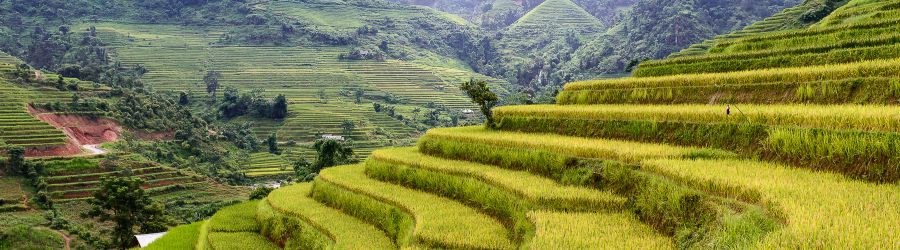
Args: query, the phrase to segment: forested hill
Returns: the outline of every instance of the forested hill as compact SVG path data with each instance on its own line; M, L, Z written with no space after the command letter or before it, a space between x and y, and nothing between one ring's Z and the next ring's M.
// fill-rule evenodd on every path
M719 34L724 34L739 29L801 3L801 0L775 0L753 1L745 0L723 1L673 0L527 0L523 1L503 0L475 0L459 1L437 0L390 0L397 2L425 5L462 16L488 33L495 34L501 58L494 67L496 71L492 73L524 87L530 92L553 92L555 86L568 81L628 73L638 62L649 59L658 59ZM588 25L601 32L573 34L570 29L558 27L568 25L587 26L584 19L565 19L572 16L580 16L584 12L588 13L600 24ZM522 23L524 19L537 19L535 23L547 25L535 28L548 35L529 36L525 39L518 35L518 23ZM559 12L535 16L535 12L546 13L548 8Z
M801 0L729 1L668 0L469 0L457 1L435 0L353 0L327 1L315 0L250 2L240 1L168 0L132 1L124 0L102 1L83 0L71 1L48 0L30 1L13 0L0 3L4 13L4 27L0 27L0 49L24 58L35 66L52 69L63 64L50 65L33 60L26 47L31 43L32 27L46 25L52 29L56 26L87 21L168 24L199 26L231 26L210 42L221 45L286 46L317 44L330 47L349 47L347 53L354 51L366 52L371 57L418 61L428 65L474 71L526 87L524 91L532 94L542 89L552 91L552 87L571 80L626 73L638 62L648 59L658 59L714 36L736 30L798 4ZM548 34L524 37L520 26L515 23L534 23L530 27ZM592 32L571 32L570 27L587 27ZM400 13L419 13L423 15L396 15ZM434 8L417 8L412 5L422 5ZM334 14L339 10L346 15Z

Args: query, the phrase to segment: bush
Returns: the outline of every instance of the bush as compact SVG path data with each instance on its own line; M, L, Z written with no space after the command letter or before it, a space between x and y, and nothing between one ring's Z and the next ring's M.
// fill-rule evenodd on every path
M264 186L260 186L255 189L251 192L249 196L249 200L257 200L265 198L270 192L274 190L275 189L270 187Z

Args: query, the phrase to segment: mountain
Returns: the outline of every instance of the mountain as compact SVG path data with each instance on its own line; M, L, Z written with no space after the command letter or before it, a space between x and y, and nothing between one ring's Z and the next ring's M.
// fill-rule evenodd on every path
M376 150L364 163L327 168L311 183L301 183L276 190L262 200L240 204L218 213L191 234L202 236L195 243L213 248L320 246L340 248L380 248L431 247L508 249L523 248L546 249L637 248L641 249L724 248L776 249L843 248L881 249L896 246L900 213L900 169L896 168L899 125L892 118L898 115L900 54L894 53L900 41L870 43L864 37L888 38L896 34L898 5L895 1L852 0L826 13L820 21L794 28L774 28L715 39L706 53L643 62L632 77L579 81L566 84L555 105L504 106L493 109L497 125L431 129L419 141L416 147ZM161 238L159 247L181 242L182 237ZM782 27L792 26L795 20L784 18Z
M64 248L68 237L72 248L130 248L134 233L172 229L149 249L465 248L470 249L667 248L888 248L894 245L897 189L895 108L884 104L897 104L896 3L879 1L808 1L754 25L747 25L798 1L723 1L676 0L596 1L578 0L516 1L417 1L413 4L370 0L217 1L178 0L30 1L0 1L0 50L0 108L0 188L0 248L13 245ZM140 226L116 228L116 223L81 216L97 205L94 195L122 177L133 177L129 189L137 200L113 201L167 214ZM483 124L479 109L459 87L470 79L481 80L499 96L495 127L469 126ZM509 106L509 104L554 101L557 105ZM688 54L665 55L703 41ZM634 66L633 77L611 79Z

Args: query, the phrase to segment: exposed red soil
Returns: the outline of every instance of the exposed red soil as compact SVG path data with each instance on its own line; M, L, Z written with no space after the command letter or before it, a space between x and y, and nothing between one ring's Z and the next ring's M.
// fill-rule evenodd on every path
M63 115L47 113L43 111L29 106L27 111L37 118L49 124L62 130L68 138L66 144L61 146L37 148L30 148L26 150L26 157L60 156L69 156L83 154L82 145L91 145L118 140L123 129L117 122L111 119L73 115Z
M59 156L79 155L82 152L81 147L70 141L63 145L50 147L31 147L26 149L25 154L26 157L36 157Z

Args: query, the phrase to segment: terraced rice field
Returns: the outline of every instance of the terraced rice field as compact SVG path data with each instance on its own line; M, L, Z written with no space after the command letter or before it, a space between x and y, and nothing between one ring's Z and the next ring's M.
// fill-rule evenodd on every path
M876 1L868 3L847 4L819 23L805 30L790 30L775 32L758 32L743 36L734 36L728 39L721 39L714 42L705 54L692 56L681 56L663 60L642 63L634 76L654 76L680 74L720 72L847 63L880 59L890 59L900 57L900 39L897 35L900 28L900 9L892 1Z
M145 183L143 188L152 192L163 191L173 188L186 188L207 183L199 177L171 168L152 164L139 164L134 166L114 169L105 169L93 164L98 164L97 160L88 163L87 167L68 170L50 171L47 178L49 195L57 201L75 201L89 198L99 185L102 177L130 175L143 179ZM64 159L44 159L36 161L41 161L51 165L59 165L54 163L67 164Z
M399 100L398 109L442 105L452 110L475 109L471 103L457 87L462 81L474 78L487 80L498 93L503 94L506 82L466 70L397 60L376 61L372 60L339 60L339 54L349 52L350 47L259 47L214 45L230 27L190 27L170 25L103 23L81 24L82 27L95 26L101 38L113 47L114 55L126 64L143 66L149 70L143 77L144 82L156 90L189 92L198 100L208 99L202 79L208 70L221 72L220 85L238 88L243 91L262 89L266 97L284 94L290 103L288 118L282 121L243 118L254 123L253 129L261 138L273 133L278 134L280 141L312 142L322 134L342 135L353 139L363 157L375 148L401 142L390 138L405 138L418 135L417 130L383 114L373 112L371 101L381 102L388 96ZM280 2L269 3L287 11L283 15L293 15L292 11L304 11L312 5L325 8L350 8L344 5ZM331 16L324 16L318 25L339 29L356 29L359 24L351 22L334 24ZM366 92L362 104L355 104L352 97L340 96L341 92L351 91L361 89ZM340 125L345 119L359 124L351 135L343 135ZM373 134L376 128L388 135L377 136ZM361 20L367 17L363 15L354 17ZM319 95L324 92L324 101Z
M575 90L587 94L613 90L633 91L660 88L697 88L717 85L836 81L859 77L872 77L871 94L898 79L895 58L878 61L863 61L839 65L613 79L570 83L560 97L561 105L538 105L495 108L498 124L495 128L473 127L431 129L420 139L417 148L391 148L373 152L365 164L327 168L310 184L304 183L273 192L254 213L267 212L277 221L299 220L292 232L278 231L279 224L255 233L269 236L278 246L332 246L366 237L385 245L385 237L394 244L378 248L587 249L607 248L668 249L672 248L731 249L890 249L900 247L900 208L899 130L895 128L897 117L894 98L872 99L858 103L849 97L828 99L826 104L798 104L791 98L733 99L716 106L680 95L669 95L671 103L656 103L636 98L624 105L622 99L586 98L565 99ZM854 0L822 22L848 24L879 16L866 14L874 11L891 16L885 1ZM329 235L336 227L359 223L376 227L384 236L371 231ZM760 96L765 93L746 88L733 88L733 93ZM322 226L323 213L342 220ZM824 92L851 96L845 88L831 88ZM250 218L254 211L245 211L241 216ZM773 38L792 32L773 32ZM800 34L808 29L791 31Z
M35 93L17 86L3 79L0 79L0 140L10 145L16 145L30 148L59 146L66 143L66 136L62 131L34 117L28 113L26 105L31 100Z
M596 18L570 0L549 0L542 3L530 11L516 22L509 26L504 34L512 40L523 39L529 39L549 32L559 36L564 35L562 32L573 32L580 35L585 35L603 31L605 26Z
M694 44L678 52L669 55L669 58L675 58L689 56L696 56L706 54L710 48L720 41L739 38L772 32L801 28L815 24L805 23L800 21L803 15L808 12L823 5L824 0L818 0L816 1L805 1L801 4L790 8L787 8L772 16L747 26L740 30L727 34L717 36L713 39L707 40L697 44Z
M281 156L272 154L267 152L262 152L260 153L254 153L250 155L250 165L244 168L244 172L250 177L261 177L283 175L293 174L293 166Z

